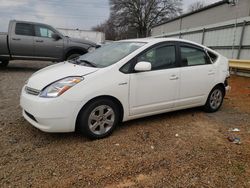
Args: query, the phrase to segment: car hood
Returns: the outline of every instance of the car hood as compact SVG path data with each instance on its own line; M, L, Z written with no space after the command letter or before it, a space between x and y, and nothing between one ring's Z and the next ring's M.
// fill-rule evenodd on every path
M98 68L90 67L79 65L74 64L67 62L63 62L45 68L34 73L29 79L27 83L27 86L37 90L41 90L48 85L58 80L62 79L66 77L73 76L84 76L90 74L100 69Z
M96 46L96 43L93 42L85 39L75 38L71 38L70 36L69 40L72 42L78 43L87 44L91 46Z

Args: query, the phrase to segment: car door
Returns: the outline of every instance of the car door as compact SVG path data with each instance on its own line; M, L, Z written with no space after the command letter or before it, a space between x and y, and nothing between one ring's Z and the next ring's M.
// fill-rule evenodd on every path
M52 38L52 34L57 32L54 29L46 25L41 25L37 24L36 26L35 24L35 36L34 40L35 48L35 54L37 57L55 59L62 59L63 55L63 39L56 40Z
M185 43L180 43L179 48L179 52L181 57L181 61L182 67L180 71L180 84L179 99L176 103L176 107L185 107L202 105L206 100L207 96L214 85L215 79L215 68L204 49L203 48Z
M10 53L14 58L26 57L28 58L34 56L34 29L32 24L19 22L17 23L16 23L14 27L16 29L12 29L9 37Z
M176 56L176 47L174 43L165 43L156 46L147 50L141 54L136 58L136 62L145 61L151 63L152 67L152 71L142 72L135 72L130 75L130 90L129 95L130 115L150 114L168 110L174 107L175 101L178 96L179 80L179 73L178 60Z

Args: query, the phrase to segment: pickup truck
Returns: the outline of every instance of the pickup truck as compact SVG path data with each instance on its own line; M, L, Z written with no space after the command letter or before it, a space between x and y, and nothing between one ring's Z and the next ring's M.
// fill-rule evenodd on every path
M8 33L0 33L0 67L6 67L10 60L35 60L58 61L62 61L74 58L81 55L100 47L100 46L93 42L87 40L81 39L71 38L62 34L57 30L50 25L38 23L22 21L11 20L9 23Z

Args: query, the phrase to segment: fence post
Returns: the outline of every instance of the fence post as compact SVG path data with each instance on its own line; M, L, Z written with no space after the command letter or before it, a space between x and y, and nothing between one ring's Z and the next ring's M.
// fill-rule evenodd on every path
M202 35L202 39L201 44L203 45L204 44L205 34L206 30L207 29L203 28Z
M180 31L179 36L180 40L182 37L182 33Z
M237 59L241 58L240 57L242 46L244 36L246 23L246 20L244 20L241 33L239 46L238 49Z
M181 40L182 36L182 32L181 34L182 28L182 16L180 19L180 24L179 31L180 29L179 37Z

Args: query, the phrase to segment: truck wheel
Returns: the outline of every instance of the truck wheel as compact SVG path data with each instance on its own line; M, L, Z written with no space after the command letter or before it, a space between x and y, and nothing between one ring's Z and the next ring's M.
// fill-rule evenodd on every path
M7 60L0 60L0 68L7 67L7 66L9 63L9 61Z
M72 54L67 57L67 60L70 60L78 57L82 55L80 54L74 53L76 54Z
M77 124L77 129L86 136L91 139L100 139L109 136L113 131L117 125L119 121L119 113L120 115L119 109L116 103L115 103L111 100L103 98L94 101L89 104L87 104L87 106L83 108L79 114Z

